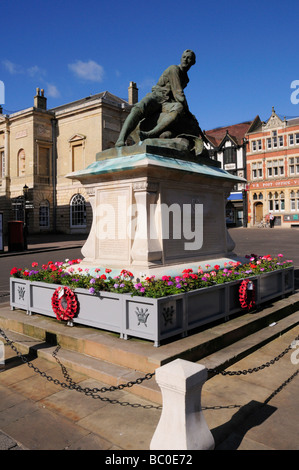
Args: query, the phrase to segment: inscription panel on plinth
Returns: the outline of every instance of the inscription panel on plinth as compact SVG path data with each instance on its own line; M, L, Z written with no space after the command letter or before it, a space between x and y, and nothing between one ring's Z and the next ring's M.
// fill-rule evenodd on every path
M162 199L163 247L164 245L164 260L169 260L189 258L197 257L209 253L220 253L225 251L226 245L225 235L223 230L224 218L224 199L215 188L215 192L208 188L203 188L201 192L182 189L168 187L164 189ZM168 213L165 209L163 212L163 207L168 208Z
M98 189L96 196L96 207L95 211L96 219L96 258L101 260L110 261L118 261L128 263L130 258L130 239L128 235L128 229L130 218L129 209L130 211L130 187L115 188L111 187L107 187L104 189Z

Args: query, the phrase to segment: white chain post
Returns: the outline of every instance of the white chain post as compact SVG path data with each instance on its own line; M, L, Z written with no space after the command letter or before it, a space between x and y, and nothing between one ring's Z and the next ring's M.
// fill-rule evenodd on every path
M150 450L212 450L215 446L215 442L205 420L201 407L201 393L202 387L207 378L207 370L204 366L181 359L178 359L155 370L155 374L156 380L161 389L163 402L162 413L157 427L150 444Z

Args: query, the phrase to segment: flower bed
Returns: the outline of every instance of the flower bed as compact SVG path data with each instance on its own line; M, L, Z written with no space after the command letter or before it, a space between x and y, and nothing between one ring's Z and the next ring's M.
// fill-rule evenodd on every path
M50 262L39 270L37 264L33 263L32 269L12 268L10 281L11 307L26 310L28 314L38 313L74 323L79 323L119 333L121 338L132 336L154 341L155 346L159 346L161 340L177 335L186 335L188 331L199 326L241 311L247 311L264 302L292 292L294 288L294 269L290 260L282 261L283 256L279 254L276 258L251 256L247 265L231 262L221 271L218 265L199 267L196 274L190 269L185 269L180 276L172 277L166 275L159 279L153 277L145 277L138 282L134 281L130 272L123 270L116 278L109 277L111 269L97 270L95 276L83 271L78 264L81 260L54 263Z

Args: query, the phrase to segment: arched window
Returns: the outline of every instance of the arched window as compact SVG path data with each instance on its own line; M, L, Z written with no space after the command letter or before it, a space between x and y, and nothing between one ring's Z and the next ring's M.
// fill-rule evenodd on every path
M46 200L45 200L41 202L39 208L39 227L42 228L49 228L50 223L49 210L49 202Z
M24 149L20 149L18 153L18 160L17 158L18 166L18 177L26 176L25 175L25 153Z
M70 223L71 227L86 227L86 202L84 198L81 194L77 194L72 197L70 204Z

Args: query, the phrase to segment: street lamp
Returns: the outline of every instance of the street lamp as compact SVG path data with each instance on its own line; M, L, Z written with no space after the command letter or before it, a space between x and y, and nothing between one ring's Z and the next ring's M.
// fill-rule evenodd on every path
M28 227L27 212L26 207L26 203L28 195L29 189L27 185L25 184L23 188L24 202L24 228L23 232L24 240L24 249L27 249L27 241Z
M29 190L28 186L25 184L23 188L23 194L25 199L27 198Z

